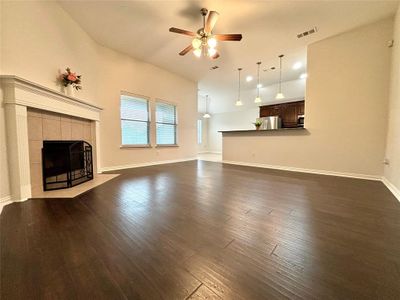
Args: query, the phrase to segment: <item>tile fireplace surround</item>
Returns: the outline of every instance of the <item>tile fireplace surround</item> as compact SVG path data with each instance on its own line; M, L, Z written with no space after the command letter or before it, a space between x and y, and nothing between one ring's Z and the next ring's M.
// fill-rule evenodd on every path
M72 97L67 96L61 93L16 76L2 75L0 79L4 99L3 103L5 107L8 161L13 168L9 168L10 176L11 201L22 201L32 197L32 188L38 188L38 170L32 169L37 167L40 153L38 143L45 139L86 139L92 144L97 163L97 170L99 159L99 139L100 117L101 108L91 103Z

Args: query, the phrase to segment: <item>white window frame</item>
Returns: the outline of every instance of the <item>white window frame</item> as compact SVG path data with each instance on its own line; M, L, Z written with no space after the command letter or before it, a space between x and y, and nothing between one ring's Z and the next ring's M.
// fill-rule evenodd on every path
M120 138L121 144L120 148L150 148L151 146L151 123L150 98L146 96L141 95L128 92L124 91L121 91L120 96L120 127L121 131ZM144 100L147 102L147 113L148 121L137 120L133 119L128 119L131 121L147 122L147 139L148 143L146 144L123 144L122 135L123 135L122 130L122 123L123 119L121 113L121 100L122 102L121 96L126 96L130 97L137 98Z
M171 102L160 99L156 99L154 108L155 124L155 131L156 137L155 141L156 145L157 148L162 147L178 147L178 107L176 103ZM162 124L175 125L175 144L158 144L157 141L157 124ZM163 104L174 106L175 110L175 124L169 123L165 123L157 122L157 105L158 103Z

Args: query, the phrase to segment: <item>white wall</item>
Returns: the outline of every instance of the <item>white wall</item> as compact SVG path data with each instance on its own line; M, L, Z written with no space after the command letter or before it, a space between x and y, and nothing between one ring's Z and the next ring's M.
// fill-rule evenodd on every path
M255 129L253 123L259 116L259 105L254 103L255 91L245 91L243 94L242 101L244 105L241 107L239 112L235 106L233 100L230 107L225 107L226 112L213 114L209 121L208 140L209 138L208 151L213 152L222 152L222 134L217 131L223 130ZM278 102L289 102L295 100L303 100L305 96L305 79L299 79L282 83L282 90L286 98ZM263 101L262 105L266 105L276 103L275 97L278 89L278 85L273 85L262 88L260 94ZM212 101L218 101L217 97L216 99Z
M384 171L384 176L397 191L398 198L400 195L400 8L395 16L394 31L394 45L392 49L392 57L391 80L390 89L389 112L389 116L386 151L386 156L389 161L389 165L386 165Z
M307 57L308 75L306 91L305 126L308 130L307 134L299 133L288 133L252 136L240 134L224 137L223 148L224 160L279 166L367 175L380 177L383 173L383 160L385 153L388 107L389 77L391 50L386 44L392 37L393 19L389 18L309 45Z
M190 158L196 156L197 83L193 82L152 65L138 61L128 56L100 46L83 31L80 27L61 7L57 2L49 1L31 2L1 1L1 43L0 47L1 61L1 74L16 75L57 90L61 88L57 85L56 78L59 71L68 66L83 76L83 88L78 97L98 104L104 108L101 117L101 155L100 160L102 167L109 167L158 161ZM180 147L168 148L132 149L120 149L119 95L122 90L150 97L153 107L155 99L160 99L174 103L178 106L178 139ZM1 107L0 114L0 143L1 151L0 160L1 186L0 197L9 195L9 188L6 161L6 154L3 148L6 142L4 135L4 113ZM151 125L152 142L155 142L155 124Z

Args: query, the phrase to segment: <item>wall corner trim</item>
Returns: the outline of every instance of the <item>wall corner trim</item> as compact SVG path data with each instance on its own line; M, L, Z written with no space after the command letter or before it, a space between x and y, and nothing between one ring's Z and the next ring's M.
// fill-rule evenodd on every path
M382 177L381 181L390 191L397 199L399 202L400 200L400 190L394 185L385 177Z

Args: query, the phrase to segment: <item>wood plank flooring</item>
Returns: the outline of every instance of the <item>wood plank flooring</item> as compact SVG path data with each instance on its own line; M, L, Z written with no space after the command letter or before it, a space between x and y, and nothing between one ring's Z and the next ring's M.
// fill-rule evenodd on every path
M261 169L201 161L192 161L181 163L125 170L122 175L73 199L36 199L6 206L1 215L1 299L400 299L400 204L380 182Z

